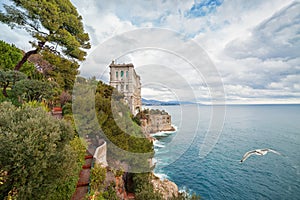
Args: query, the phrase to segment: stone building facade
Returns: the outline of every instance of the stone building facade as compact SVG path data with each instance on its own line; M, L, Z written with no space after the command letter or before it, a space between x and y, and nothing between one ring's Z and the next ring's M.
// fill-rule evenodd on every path
M171 115L164 111L155 110L151 110L149 111L145 111L149 113L146 114L140 119L143 130L146 133L154 133L164 131L175 131L175 128L172 126L171 121Z
M141 109L142 104L141 95L141 87L140 76L137 75L134 68L134 65L130 63L131 64L116 64L113 60L112 62L109 67L110 67L110 85L117 89L120 93L124 94L125 98L125 101L128 105L132 114L137 114Z

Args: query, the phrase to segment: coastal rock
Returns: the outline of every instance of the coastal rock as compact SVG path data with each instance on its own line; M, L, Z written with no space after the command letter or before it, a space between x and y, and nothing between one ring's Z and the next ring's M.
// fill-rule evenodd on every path
M173 182L167 179L162 180L157 177L154 175L153 174L153 178L151 182L153 184L154 190L162 194L164 199L168 199L173 197L173 196L177 197L179 192L178 190L178 186Z

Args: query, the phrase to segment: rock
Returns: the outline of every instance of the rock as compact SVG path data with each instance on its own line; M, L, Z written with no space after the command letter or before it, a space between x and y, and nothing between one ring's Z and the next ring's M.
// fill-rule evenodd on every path
M157 177L154 175L153 174L153 178L151 182L153 184L154 190L160 192L163 196L164 199L168 199L173 197L173 196L177 197L179 192L178 191L178 186L173 182L167 179L161 180Z

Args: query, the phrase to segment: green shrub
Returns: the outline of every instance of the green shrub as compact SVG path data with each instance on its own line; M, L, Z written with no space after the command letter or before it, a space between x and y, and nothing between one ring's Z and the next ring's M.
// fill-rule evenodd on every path
M4 183L0 185L0 200L12 195L15 199L69 199L74 192L80 168L78 162L79 156L82 157L83 146L79 147L80 145L78 139L74 139L74 131L70 125L63 120L58 120L52 117L39 107L34 108L27 105L18 108L8 102L0 103L0 149L4 150L0 153L0 162L1 170L5 170L6 174Z
M92 169L91 168L90 177L90 186L92 190L100 192L101 191L104 189L104 181L106 177L106 168L101 167L101 165L97 164L96 163Z

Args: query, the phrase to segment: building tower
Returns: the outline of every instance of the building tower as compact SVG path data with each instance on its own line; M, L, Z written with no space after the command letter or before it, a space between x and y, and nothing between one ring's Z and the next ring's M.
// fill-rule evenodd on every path
M134 68L134 65L130 63L131 64L116 64L113 60L110 66L110 85L116 88L120 93L124 94L125 101L128 105L132 114L137 114L141 109L142 104L141 97L141 87L140 76L137 75Z

